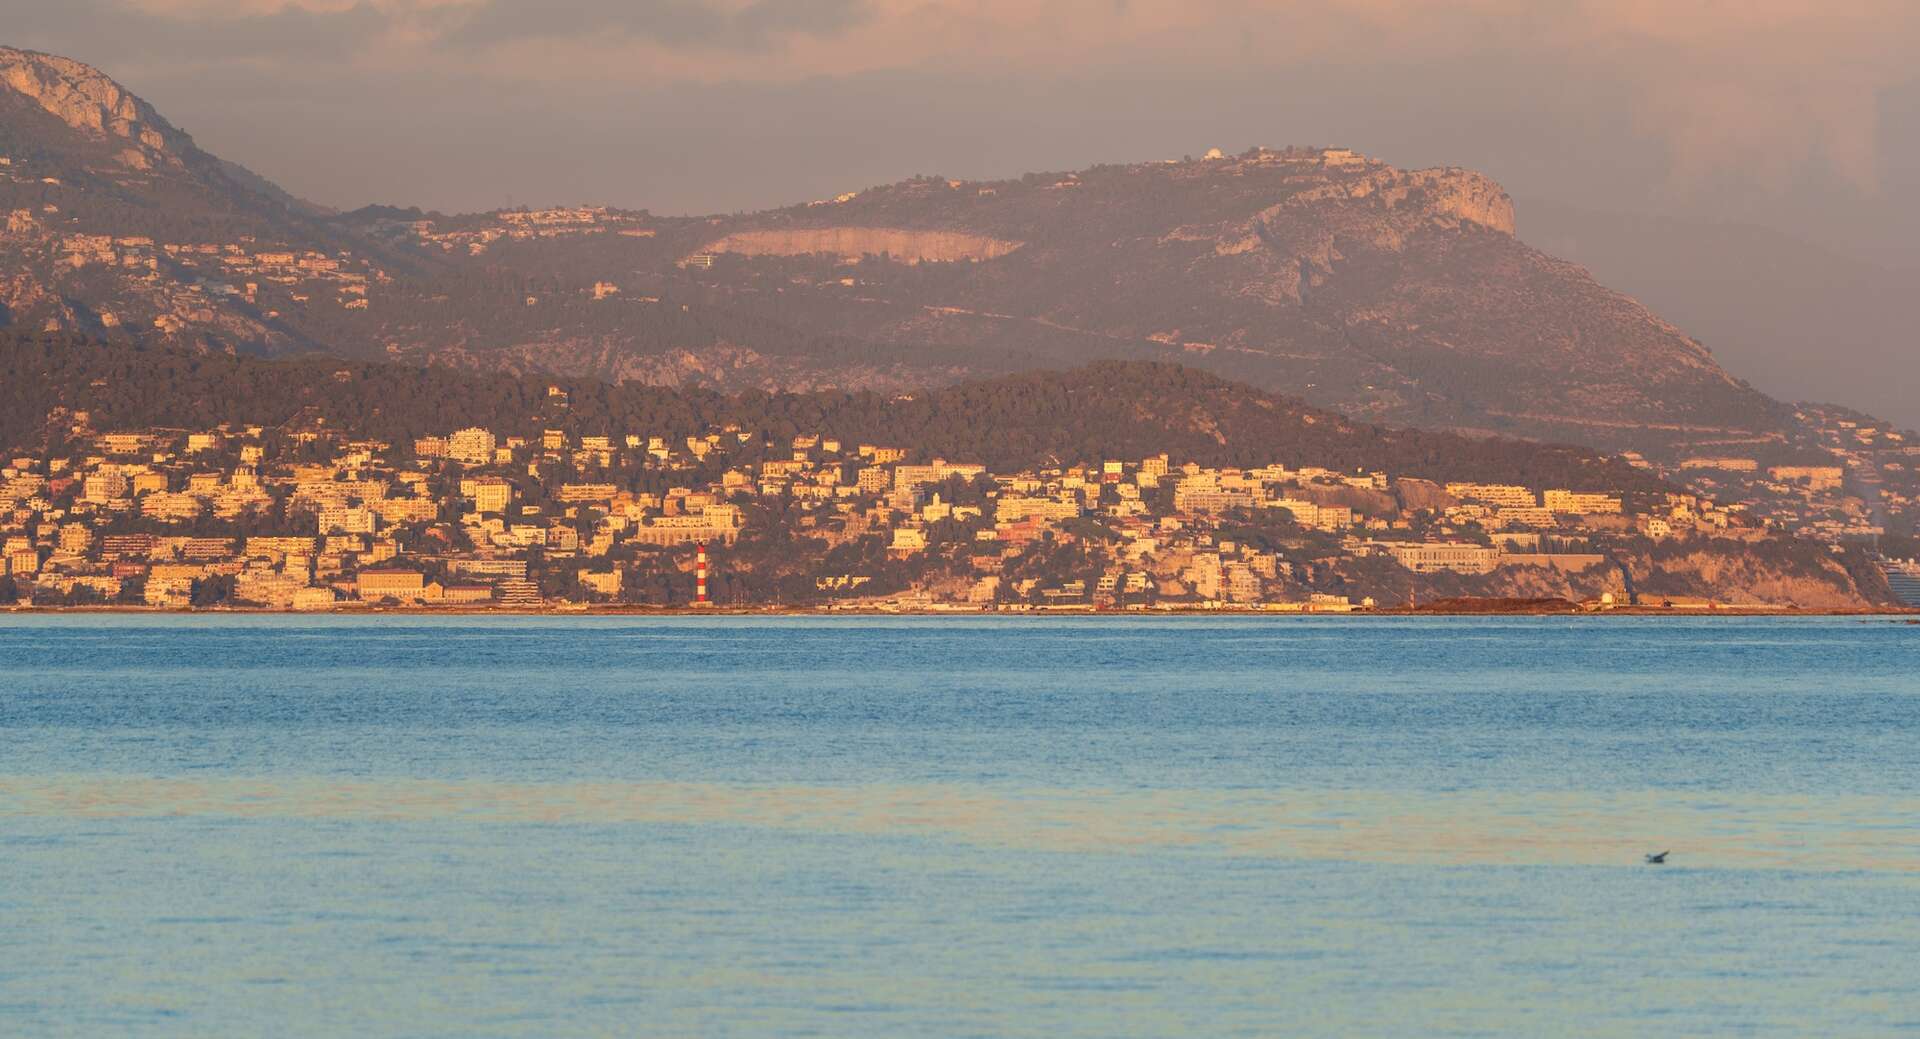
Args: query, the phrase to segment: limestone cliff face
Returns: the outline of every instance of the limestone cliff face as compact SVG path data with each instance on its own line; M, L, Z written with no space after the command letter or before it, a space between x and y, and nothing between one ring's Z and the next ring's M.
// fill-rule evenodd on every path
M887 255L899 263L975 261L995 259L1019 249L1023 243L962 232L915 230L897 228L840 226L834 227L752 230L731 234L702 248L703 252L759 256L789 256L828 254L853 259L866 255Z
M1617 551L1616 561L1571 571L1541 565L1508 565L1486 575L1429 574L1418 579L1418 595L1423 600L1456 596L1503 598L1561 598L1579 602L1611 594L1617 603L1627 604L1630 596L1619 567L1631 572L1641 607L1658 607L1668 599L1706 599L1728 606L1767 606L1830 610L1870 609L1882 603L1835 558L1797 551L1803 547L1783 541L1756 542L1731 539L1702 539L1648 551ZM1404 600L1409 586L1405 572L1395 571L1391 577L1369 583L1363 576L1355 586L1358 592L1387 602Z
M1249 218L1208 228L1203 225L1178 228L1170 239L1213 241L1215 257L1238 257L1237 265L1217 269L1210 277L1240 297L1281 306L1300 306L1312 290L1326 284L1339 264L1360 250L1396 254L1406 250L1409 240L1422 233L1482 229L1512 236L1516 225L1512 200L1495 181L1474 171L1456 168L1405 171L1375 164L1359 172L1325 178L1259 210Z
M1844 566L1829 556L1810 559L1788 559L1770 545L1706 542L1678 552L1658 553L1649 559L1629 561L1629 567L1638 564L1637 582L1643 605L1657 604L1662 595L1687 595L1707 597L1730 603L1748 602L1816 609L1855 609L1875 606Z
M1512 199L1498 183L1478 172L1459 168L1445 168L1404 171L1382 166L1356 177L1343 178L1296 193L1283 202L1264 210L1257 219L1269 222L1295 212L1324 210L1329 203L1356 203L1364 201L1377 209L1376 216L1386 218L1400 230L1410 229L1403 225L1430 222L1453 228L1467 222L1512 235L1516 228Z
M1516 229L1514 204L1506 191L1490 178L1472 171L1459 169L1414 171L1406 176L1411 188L1425 193L1425 209L1437 219L1473 223L1512 235Z
M77 130L127 142L117 158L128 167L145 170L161 166L180 167L182 155L192 147L191 138L165 121L150 106L92 67L66 58L0 46L0 84L21 95Z

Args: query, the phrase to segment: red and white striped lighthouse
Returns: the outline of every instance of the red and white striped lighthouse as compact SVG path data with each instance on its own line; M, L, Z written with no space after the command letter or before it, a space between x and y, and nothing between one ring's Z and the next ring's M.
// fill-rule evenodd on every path
M708 604L707 578L708 574L708 562L706 546L704 542L700 542L697 547L696 566L696 605L704 606Z

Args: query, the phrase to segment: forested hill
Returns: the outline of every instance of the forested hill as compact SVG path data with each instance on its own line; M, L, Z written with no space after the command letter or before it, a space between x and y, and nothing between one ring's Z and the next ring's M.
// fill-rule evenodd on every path
M476 425L521 436L556 427L580 435L684 436L731 424L780 446L793 435L811 433L908 449L919 457L981 462L1004 472L1049 462L1084 463L1167 454L1175 461L1229 466L1286 465L1388 471L1394 475L1623 491L1656 490L1662 485L1641 471L1576 447L1398 429L1362 424L1190 368L1154 362L1102 362L1067 371L1040 371L893 396L870 392L744 393L506 375L318 357L267 360L168 348L97 344L49 336L0 338L0 440L9 450L36 450L60 442L82 410L94 431L211 427L224 423L296 428L315 426L394 441Z

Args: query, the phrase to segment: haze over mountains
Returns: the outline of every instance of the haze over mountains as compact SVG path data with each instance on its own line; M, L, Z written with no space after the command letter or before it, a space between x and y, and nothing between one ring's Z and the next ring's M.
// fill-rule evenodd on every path
M1799 399L1842 401L1904 423L1920 423L1920 367L1913 363L1914 340L1906 296L1920 269L1848 255L1801 238L1757 225L1629 214L1530 200L1521 204L1528 217L1521 237L1543 251L1578 262L1607 283L1627 291L1714 348L1726 364L1765 390ZM1809 365L1808 354L1831 358L1832 364ZM1874 373L1869 385L1863 385L1862 372Z
M1496 432L1671 454L1703 444L1788 444L1796 434L1793 410L1747 386L1696 341L1637 302L1516 238L1514 206L1497 183L1465 169L1399 170L1340 149L1294 148L978 182L923 178L757 214L688 218L599 209L530 210L456 216L377 208L331 215L212 155L102 73L64 58L0 49L0 324L271 355L307 352L712 387L900 389L1103 359L1177 360L1369 420L1473 432Z

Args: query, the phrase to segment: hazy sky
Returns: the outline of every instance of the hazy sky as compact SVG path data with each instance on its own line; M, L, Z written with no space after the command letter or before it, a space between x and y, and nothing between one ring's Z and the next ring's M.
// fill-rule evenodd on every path
M1261 144L1344 142L1407 164L1466 162L1514 180L1519 193L1565 184L1635 203L1704 204L1749 213L1766 200L1828 194L1844 206L1915 180L1920 5L1910 0L1281 0L12 0L0 0L9 40L102 65L215 149L323 202L351 205L376 200L468 209L516 200L604 200L678 211L753 207L920 172L976 175Z
M103 67L212 149L316 201L347 208L375 201L460 211L519 203L603 202L675 213L749 209L818 197L920 173L984 177L1269 144L1346 144L1404 166L1461 164L1493 174L1520 200L1523 237L1529 199L1586 210L1760 225L1878 268L1920 269L1920 2L1913 0L859 0L0 0L0 41L65 54Z

